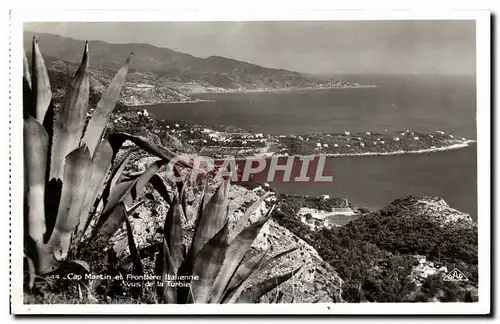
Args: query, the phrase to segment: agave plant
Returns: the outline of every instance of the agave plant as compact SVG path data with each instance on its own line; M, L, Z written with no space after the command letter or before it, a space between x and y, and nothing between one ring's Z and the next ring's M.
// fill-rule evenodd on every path
M182 215L187 216L184 182L177 182L177 192L171 199L165 185L156 172L176 156L172 151L155 145L144 138L124 133L114 133L103 139L105 129L124 83L130 60L130 55L102 96L88 123L85 122L89 100L88 44L85 45L82 61L65 94L64 103L57 115L54 109L47 69L37 43L34 38L31 71L25 55L24 74L24 144L25 190L24 195L25 217L25 253L31 274L43 275L52 272L68 261L68 257L83 256L89 251L102 251L116 231L125 223L134 274L144 273L144 268L132 234L132 228L127 216L142 203L136 201L140 192L148 182L171 205L165 219L163 244L157 259L157 270L163 279L159 295L164 303L216 303L253 302L291 277L298 269L266 280L248 289L247 284L254 279L265 260L267 253L262 252L250 258L249 251L260 230L270 217L272 209L261 219L245 228L249 218L265 197L256 202L238 222L229 235L227 202L229 183L224 181L212 197L208 197L206 184L196 216L186 218L195 220L194 233L189 250L183 244ZM128 140L159 158L142 173L124 180L122 175L132 155L130 151L113 166L114 161L123 143ZM187 285L172 285L180 275L191 279ZM295 249L291 249L267 259L273 260ZM179 160L180 166L191 167L188 163ZM34 276L30 276L30 286L33 286ZM85 262L77 262L87 268ZM175 166L173 172L180 173Z
M25 250L31 274L43 275L56 270L68 257L68 253L76 251L83 246L96 246L95 242L105 244L125 221L127 211L137 207L132 205L141 189L152 179L160 167L170 161L176 155L170 151L156 146L143 138L124 133L117 133L103 140L105 130L126 78L131 54L119 70L102 96L91 116L86 124L89 96L89 62L88 43L85 44L82 61L66 91L64 101L58 113L55 113L47 70L37 42L33 38L31 74L25 54L24 59L23 95L24 117L24 162ZM114 168L112 163L125 140L130 140L146 151L161 158L134 180L118 182L131 156L130 151ZM95 226L90 230L89 225L93 219L98 219Z
M195 215L186 219L195 219L194 232L189 249L182 243L184 235L182 224L183 215L187 217L187 210L183 204L185 187L181 187L180 192L175 193L165 219L163 243L156 257L156 273L163 279L157 292L162 302L179 304L188 303L219 303L256 302L261 297L292 277L300 268L268 279L246 290L248 283L252 282L265 262L267 250L250 256L251 247L263 226L269 219L273 209L269 209L264 217L245 227L250 216L264 200L265 196L256 201L237 222L230 235L229 230L228 199L229 181L224 181L212 196L208 196L207 184ZM131 227L127 226L129 244L134 272L139 275L144 273L141 258L134 243ZM298 249L294 247L267 259L268 263Z

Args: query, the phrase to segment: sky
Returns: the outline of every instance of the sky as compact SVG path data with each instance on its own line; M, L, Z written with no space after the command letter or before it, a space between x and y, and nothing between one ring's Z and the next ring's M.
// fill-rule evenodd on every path
M409 20L403 21L379 21L330 21L230 22L63 22L25 23L25 29L30 31L50 33L83 40L99 40L111 43L146 43L202 57L217 55L236 59L268 67L285 69L310 73L349 73L434 74L470 75L475 73L475 21L436 21Z

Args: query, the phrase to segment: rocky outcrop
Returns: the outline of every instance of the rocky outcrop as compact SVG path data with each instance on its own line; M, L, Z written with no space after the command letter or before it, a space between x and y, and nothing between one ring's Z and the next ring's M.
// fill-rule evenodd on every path
M469 227L477 226L476 224L469 214L464 213L450 207L442 198L425 196L419 197L409 197L393 201L389 206L384 209L389 210L398 210L399 217L414 218L424 218L440 226Z

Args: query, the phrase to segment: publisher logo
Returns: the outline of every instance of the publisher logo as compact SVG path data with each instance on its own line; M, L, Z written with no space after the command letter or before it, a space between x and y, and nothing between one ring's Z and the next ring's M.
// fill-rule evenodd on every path
M455 268L451 272L447 274L443 277L443 281L468 281L468 279L462 272Z

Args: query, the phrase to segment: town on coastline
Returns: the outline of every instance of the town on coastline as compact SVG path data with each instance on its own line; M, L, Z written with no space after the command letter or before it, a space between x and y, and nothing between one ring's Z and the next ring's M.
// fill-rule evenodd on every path
M154 132L163 136L166 142L181 149L188 149L199 154L216 158L227 156L244 157L257 155L264 156L320 155L337 156L372 155L380 155L422 153L459 148L467 146L474 141L438 130L432 133L420 132L409 130L374 132L353 132L346 130L342 133L322 133L277 135L252 132L231 126L217 125L195 125L180 121L173 121L157 120L143 107L135 107L127 110L111 120L114 128L119 129L140 129L145 127L140 125L155 122Z

